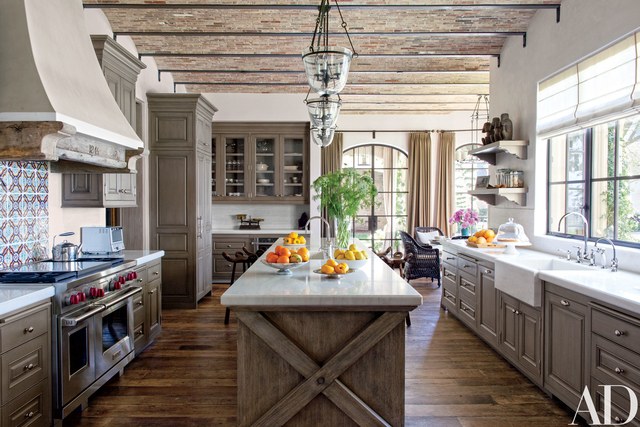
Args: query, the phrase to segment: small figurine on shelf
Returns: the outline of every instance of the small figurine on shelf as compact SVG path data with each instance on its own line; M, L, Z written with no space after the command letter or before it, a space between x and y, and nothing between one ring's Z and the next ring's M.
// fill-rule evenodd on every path
M491 142L497 142L501 140L502 138L502 128L500 120L500 118L496 117L495 116L492 120L492 127L493 133L491 137Z
M502 138L504 140L512 140L513 136L513 124L510 118L508 113L502 113L501 116L501 122L502 130L501 128Z
M483 145L487 145L487 144L491 143L492 130L492 126L491 122L485 122L482 129L482 132L486 135L482 140Z

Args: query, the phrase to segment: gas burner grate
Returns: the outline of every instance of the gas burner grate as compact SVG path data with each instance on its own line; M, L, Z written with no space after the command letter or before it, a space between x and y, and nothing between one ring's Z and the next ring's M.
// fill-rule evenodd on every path
M0 273L0 282L9 283L55 283L74 278L77 276L76 272L71 271L69 272L10 272Z

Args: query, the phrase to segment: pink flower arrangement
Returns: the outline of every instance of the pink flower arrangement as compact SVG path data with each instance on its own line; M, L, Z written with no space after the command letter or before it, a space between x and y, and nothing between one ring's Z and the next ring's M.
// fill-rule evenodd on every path
M449 224L458 224L460 228L467 228L475 224L479 221L479 217L477 212L470 208L457 210L449 219Z

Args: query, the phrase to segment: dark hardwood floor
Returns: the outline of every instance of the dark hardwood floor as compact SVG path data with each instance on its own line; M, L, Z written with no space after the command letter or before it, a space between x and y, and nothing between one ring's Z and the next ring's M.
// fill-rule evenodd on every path
M223 285L213 285L213 296L204 299L197 310L168 310L163 313L163 332L159 339L125 369L125 375L112 380L90 399L90 406L82 412L75 412L63 422L66 426L235 426L236 396L235 317L227 327L223 323L225 309L219 303L220 296L227 287ZM425 303L411 314L412 326L407 329L406 370L406 425L437 427L565 426L572 422L573 412L548 397L453 317L439 308L440 289L426 282L414 282L414 286L423 296Z

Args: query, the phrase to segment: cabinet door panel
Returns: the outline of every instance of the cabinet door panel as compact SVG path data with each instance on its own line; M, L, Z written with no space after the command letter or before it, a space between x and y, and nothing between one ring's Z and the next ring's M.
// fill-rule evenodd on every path
M479 291L479 301L480 307L478 315L478 333L488 340L492 345L496 345L497 329L497 295L495 287L494 280L492 276L493 272L492 270L484 267L480 267L481 270L478 287Z
M518 359L517 340L518 318L516 313L518 310L518 302L519 301L502 293L500 295L500 323L499 346L503 352L514 360Z
M539 378L541 373L541 315L538 310L523 303L520 303L519 308L519 351L519 361L523 369L531 373L534 377Z

